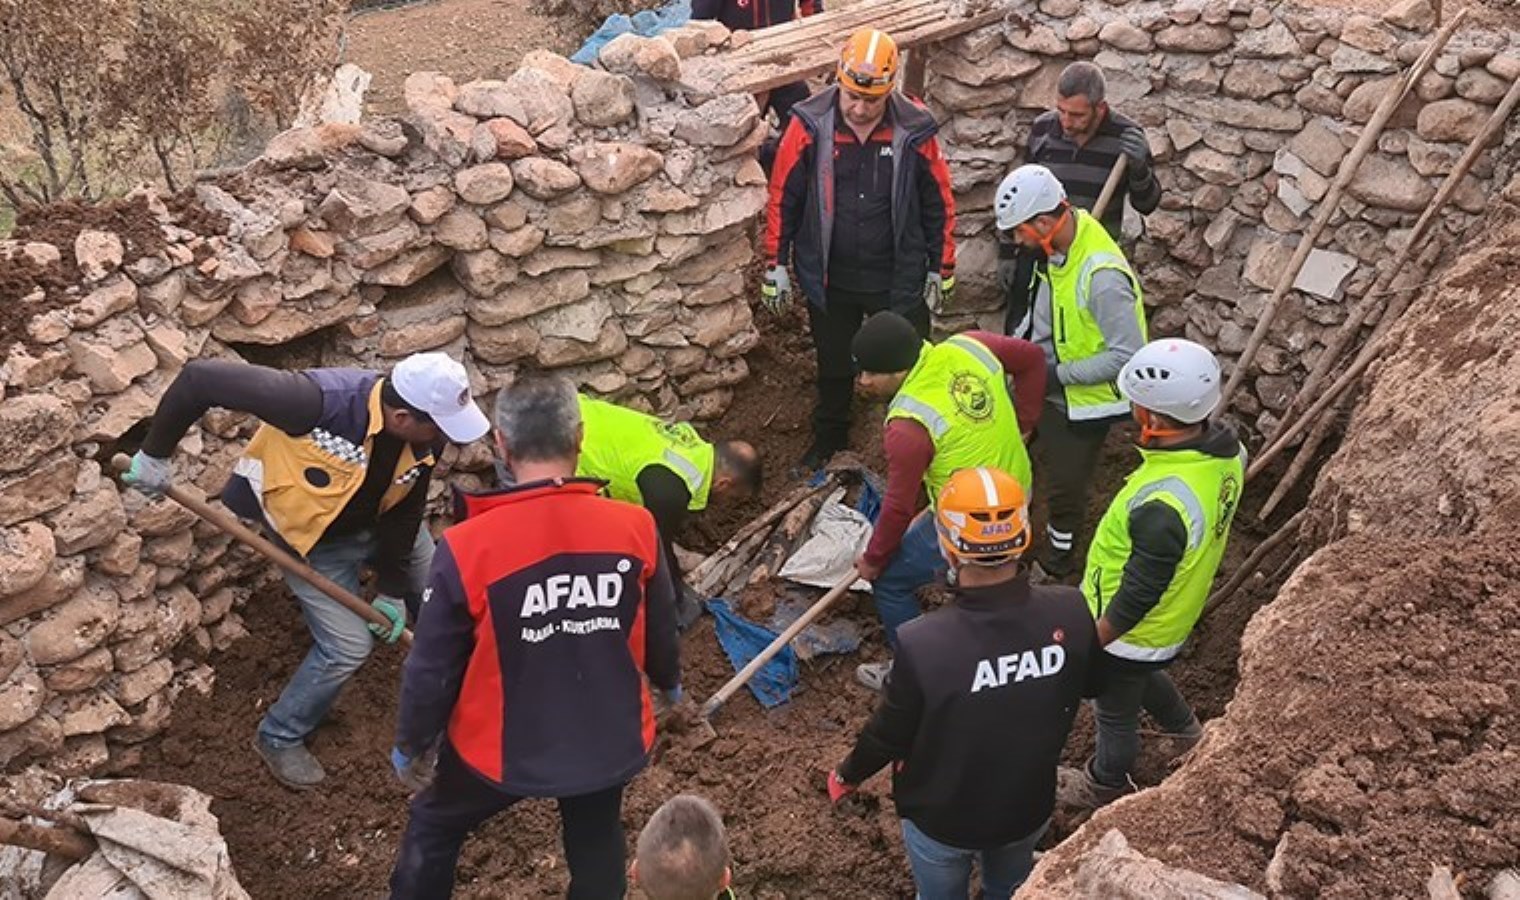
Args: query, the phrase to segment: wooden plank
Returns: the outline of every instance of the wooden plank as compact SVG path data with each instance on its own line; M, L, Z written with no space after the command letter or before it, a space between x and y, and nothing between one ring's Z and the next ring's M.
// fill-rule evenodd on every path
M770 57L794 52L799 49L826 46L836 49L857 29L853 26L847 26L838 30L829 30L805 35L777 45L765 45L762 52L749 54L740 61L749 63L760 62ZM908 27L915 27L921 22L943 20L942 10L915 6L890 11L874 17L866 23L891 35ZM902 23L914 23L906 26Z
M816 61L813 57L822 55L831 63L838 61L840 47L820 36L813 38L812 44L783 49L747 62L745 66L754 67L770 65L786 67L799 60L808 65ZM891 34L894 28L900 32L943 20L937 11L914 11L903 13L880 23L881 29Z
M943 16L943 8L939 0L895 0L888 3L873 5L865 4L835 13L825 13L776 26L751 32L752 40L744 48L722 55L725 61L746 61L769 54L779 48L804 44L814 38L836 36L841 40L857 28L900 13L922 9L931 9ZM802 27L790 27L801 23Z
M731 72L719 82L723 91L756 93L809 78L827 71L837 64L837 58L832 51L811 51L802 59L783 66L774 64L762 67L745 67ZM893 35L900 48L910 49L919 45L935 42L959 35L999 20L1004 17L1006 10L994 9L963 19L946 19L940 13L929 23L917 26L906 32ZM718 57L727 66L727 57Z

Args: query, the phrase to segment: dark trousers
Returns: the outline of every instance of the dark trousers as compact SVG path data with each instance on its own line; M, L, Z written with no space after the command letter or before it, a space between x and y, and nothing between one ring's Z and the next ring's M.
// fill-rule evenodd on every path
M447 743L440 751L435 782L415 796L390 885L392 900L443 900L452 894L458 857L466 836L494 816L524 799L495 789L467 769ZM573 900L612 900L625 896L625 839L621 820L622 784L596 793L575 797L558 798L562 830L562 842L571 879L568 895Z
M1182 734L1197 725L1194 714L1163 668L1107 658L1103 661L1106 667L1103 690L1094 701L1096 728L1096 748L1091 770L1094 780L1107 787L1120 788L1128 785L1140 746L1138 728L1140 711L1144 709L1164 731L1170 734Z
M1076 562L1076 542L1083 527L1090 483L1092 479L1113 419L1090 422L1070 422L1064 409L1047 399L1039 422L1037 442L1043 470L1040 477L1044 483L1048 500L1047 539L1049 554L1045 561L1047 570L1052 576L1063 577L1070 574Z
M1022 329L1027 333L1019 333L1019 327L1030 310L1034 295L1033 284L1038 255L1020 250L1010 257L1000 257L998 261L998 280L1006 304L1004 334L1028 338L1027 329Z
M817 402L813 416L815 445L830 452L847 448L855 372L850 344L863 321L868 315L891 308L889 292L865 293L830 287L827 291L825 308L808 303L809 321L817 358ZM911 312L905 315L926 340L929 334L930 320L928 307L921 303Z

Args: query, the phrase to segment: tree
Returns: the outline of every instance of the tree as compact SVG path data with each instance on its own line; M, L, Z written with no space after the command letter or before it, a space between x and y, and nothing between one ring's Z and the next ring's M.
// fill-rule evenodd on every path
M218 160L230 130L229 111L242 108L280 129L293 117L303 93L325 76L336 63L347 0L91 0L0 0L0 66L9 98L22 115L26 153L0 147L0 195L16 208L74 195L94 199L148 176L175 190L189 172Z

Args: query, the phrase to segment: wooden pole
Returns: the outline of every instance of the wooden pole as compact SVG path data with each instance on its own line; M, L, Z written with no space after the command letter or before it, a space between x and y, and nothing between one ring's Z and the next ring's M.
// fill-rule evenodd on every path
M774 524L800 503L816 494L830 490L837 486L838 476L830 472L818 486L803 485L795 489L771 507L766 512L737 531L722 546L700 562L686 577L688 583L696 587L709 572L737 550L739 546L757 533Z
M1223 391L1215 415L1219 416L1226 410L1231 398L1240 385L1266 338L1279 307L1290 290L1327 224L1339 206L1340 199L1367 155L1375 148L1377 141L1406 95L1426 72L1466 15L1466 9L1459 11L1439 33L1406 73L1398 87L1388 91L1348 157L1342 162L1335 180L1320 205L1315 217L1280 277Z
M1306 510L1300 510L1283 524L1279 529L1258 545L1227 582L1207 600L1204 608L1199 617L1200 622L1232 596L1260 567L1270 553L1290 537L1295 536L1306 515Z
M701 708L703 718L709 718L735 693L752 679L757 672L783 649L799 634L842 596L859 577L852 567L845 577L826 593L711 697Z
M1128 164L1128 157L1120 155L1114 165L1090 214L1096 219L1101 220L1105 211L1111 202L1127 172Z
M0 818L0 844L10 845L38 851L75 861L86 859L96 850L96 843L90 836L68 829L39 826L7 818Z
M387 629L393 627L391 620L371 605L244 525L231 515L190 494L177 485L171 485L165 494L198 517L245 544L285 571L308 582L333 600L367 621ZM118 472L126 472L131 466L130 457L118 453L111 462ZM414 637L409 629L403 629L400 638L401 645L409 647Z
M1351 395L1347 393L1337 407L1336 414L1322 416L1315 428L1300 448L1288 470L1279 481L1261 509L1259 514L1262 519L1268 518L1298 482L1307 468L1312 462L1319 448L1328 437L1338 414L1348 408Z

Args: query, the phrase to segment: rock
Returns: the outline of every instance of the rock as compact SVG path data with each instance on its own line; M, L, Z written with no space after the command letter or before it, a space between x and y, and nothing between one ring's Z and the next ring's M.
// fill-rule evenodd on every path
M479 360L489 364L506 365L533 356L539 348L540 338L537 331L527 322L518 322L503 326L484 326L472 321L467 325L467 334L472 354Z
M1370 808L1370 801L1348 772L1333 763L1324 763L1298 776L1293 785L1292 798L1300 812L1309 818L1328 823L1342 829L1356 829Z
M764 209L767 193L764 189L757 187L736 187L724 192L704 207L685 212L669 214L663 220L662 229L669 234L676 235L710 234L739 223L751 220Z
M596 267L600 261L600 254L595 251L566 248L552 248L534 254L523 261L521 270L524 275L535 278L547 273L563 269Z
M417 225L408 218L402 218L397 224L386 230L343 241L339 246L343 256L355 269L366 270L382 265L418 243L421 233Z
M1157 47L1164 51L1198 53L1215 53L1231 47L1235 42L1234 33L1227 27L1197 23L1189 25L1172 25L1160 31L1155 38Z
M738 142L752 131L759 117L759 110L750 94L725 94L678 114L675 121L674 137L693 145L707 147L728 147Z
M114 484L104 483L93 494L75 500L53 516L51 523L58 552L63 555L73 555L105 544L113 539L126 527L127 519L120 494Z
M442 245L458 250L480 250L488 246L487 227L481 216L471 210L463 208L456 208L447 213L437 221L434 227L433 234L435 240Z
M473 152L475 132L479 124L475 118L449 109L429 113L414 122L422 137L424 147L439 158L444 165L452 168L465 164Z
M1070 48L1068 42L1057 34L1051 26L1041 25L1030 26L1011 22L1005 28L1005 36L1009 43L1016 48L1041 56L1058 56L1066 54Z
M678 81L681 77L681 60L674 47L667 41L658 37L648 38L629 33L618 36L602 47L598 54L598 60L607 71L617 74L634 76L643 74L660 81Z
M1324 88L1316 84L1310 83L1299 90L1295 96L1296 103L1305 110L1316 115L1339 117L1343 111L1344 100L1333 91Z
M278 345L351 319L358 311L363 301L357 292L341 293L334 291L325 291L313 295L298 304L284 304L258 325L251 328L229 318L219 319L212 330L213 337L225 343L245 343L267 345ZM371 272L383 272L393 261Z
M476 147L476 160L487 161L494 158L512 160L531 156L538 152L538 144L525 128L509 118L502 117L488 120L477 125L472 140L472 146Z
M88 282L97 282L116 270L123 261L124 249L120 238L114 233L87 229L80 232L75 240L74 253L76 263L81 273Z
M1458 96L1481 104L1496 105L1502 100L1509 88L1509 84L1485 70L1479 69L1467 69L1456 79L1455 90Z
M1346 153L1346 149L1338 134L1327 126L1324 120L1316 118L1310 121L1304 129L1289 142L1288 149L1324 177L1333 177L1338 171L1340 164Z
M511 92L521 104L523 118L504 113L528 129L531 134L538 135L553 127L572 124L574 117L574 107L564 88L550 75L540 70L531 68L520 68L507 79L506 84Z
M430 245L404 254L377 268L364 273L361 280L365 283L386 286L405 286L414 284L433 272L450 259L452 255L450 249L441 245Z
M1245 180L1245 168L1243 159L1226 155L1206 147L1199 147L1190 152L1183 163L1184 167L1208 182L1226 185L1237 185Z
M166 659L157 659L140 668L122 675L117 684L114 694L121 704L127 706L135 706L168 685L173 675L173 665Z
M550 235L578 235L587 231L597 224L601 219L602 207L596 197L583 193L579 193L567 197L556 203L549 206L543 224Z
M135 379L153 371L158 365L157 357L145 341L142 329L135 323L123 318L108 320L91 332L76 332L67 339L67 346L71 357L73 370L86 377L95 392L106 394L117 393L127 388Z
M1167 134L1177 152L1185 151L1198 143L1203 137L1203 133L1198 127L1188 120L1175 116L1167 118L1165 125Z
M486 222L491 228L510 231L520 228L527 222L527 210L522 204L509 200L494 206L486 212L484 217Z
M137 285L129 278L118 275L105 282L85 296L73 309L73 323L76 328L92 327L113 315L133 308L136 304L138 293Z
M128 724L130 717L115 700L102 692L65 698L49 709L58 720L65 737L89 734L98 734L114 726Z
M436 185L414 195L411 199L408 212L414 220L423 225L433 224L455 205L457 198L453 191L446 185ZM321 254L310 254L316 256Z
M1261 58L1280 58L1299 55L1302 51L1299 41L1288 27L1281 21L1275 19L1264 28L1251 28L1241 34L1235 44L1234 51L1242 57Z
M35 670L29 667L17 676L8 676L0 685L0 732L6 732L19 727L34 718L41 709L47 696L46 688L42 679Z
M303 226L289 233L288 246L293 251L320 259L328 259L334 255L336 248L336 240L330 232L313 230Z
M1156 44L1147 32L1124 19L1112 19L1099 30L1097 37L1103 43L1123 51L1139 53L1149 53Z
M589 343L570 338L550 337L543 339L534 360L542 367L551 368L586 364L615 358L626 350L628 341L624 331L614 322L608 321L603 326L595 342Z
M1449 144L1432 144L1411 136L1407 152L1412 165L1419 174L1426 177L1445 176L1453 170L1462 150L1461 145Z
M1396 76L1367 81L1356 88L1347 99L1343 108L1343 116L1355 123L1364 124L1370 121L1390 90L1397 90L1401 79ZM1405 97L1389 121L1389 128L1406 128L1415 126L1419 113L1419 101L1413 95Z
M607 127L617 125L628 119L635 111L635 94L633 81L626 76L589 68L577 79L570 93L576 117L584 124L593 127Z
M1385 74L1397 71L1399 65L1393 58L1376 54L1343 44L1335 49L1330 59L1332 70L1337 73L1348 74Z
M550 75L567 93L590 70L558 54L548 50L539 49L528 52L522 59L519 66L536 69Z
M358 137L358 143L367 150L378 155L390 158L400 156L406 149L409 143L405 132L398 120L382 119L362 123L363 127Z
M515 182L526 194L536 199L548 201L575 190L581 185L581 179L574 170L562 163L543 157L536 156L515 161L510 168Z
M1257 100L1264 99L1287 91L1290 87L1278 74L1276 65L1259 62L1238 62L1225 73L1222 83L1223 90L1227 95Z
M1343 299L1346 286L1358 267L1358 262L1354 257L1316 248L1310 254L1294 283L1293 288L1338 303Z
M1305 115L1297 109L1282 109L1267 104L1243 100L1193 97L1170 97L1165 100L1167 107L1179 113L1236 127L1274 131L1297 132L1303 128Z
M485 326L501 326L513 324L541 312L578 302L591 294L589 274L581 268L556 271L539 278L524 280L487 298L473 299L468 306L468 314L473 321Z
M490 296L517 278L517 266L513 261L491 249L484 250L454 254L453 271L460 284L473 294L484 297Z
M1372 153L1362 163L1347 191L1353 198L1371 206L1410 212L1421 212L1435 194L1435 188L1404 160L1394 160Z
M1401 0L1383 12L1383 20L1396 26L1416 31L1429 31L1437 25L1436 12L1430 0Z
M1479 136L1491 112L1485 107L1466 99L1449 99L1428 104L1419 113L1417 127L1418 135L1426 141L1468 144Z
M319 206L319 211L324 221L335 231L344 236L355 237L391 229L402 221L413 201L406 190L396 185L345 172L340 175L336 186L328 193Z
M1343 24L1339 39L1344 44L1375 54L1388 54L1398 44L1394 35L1382 27L1376 19L1364 14L1352 14Z
M451 110L460 92L453 81L449 77L437 72L413 72L406 77L403 88L404 101L408 109L419 114L435 113Z
M457 172L454 177L454 186L458 196L466 202L481 205L488 205L504 199L511 193L514 183L511 169L507 163L493 162L470 167Z
M489 230L489 242L493 249L509 257L520 258L536 250L543 244L546 234L542 229L526 225L509 232L493 229Z
M659 153L637 144L618 142L614 143L593 143L581 146L571 152L570 159L576 171L591 190L604 194L620 194L662 170L663 160Z
M59 507L70 499L79 467L78 459L68 452L26 466L23 474L8 478L0 478L0 526L8 526L39 516Z
M1273 290L1293 253L1293 248L1271 240L1259 239L1254 242L1249 250L1242 275L1245 281L1264 290Z
M0 597L8 597L30 589L43 579L52 566L57 554L53 532L41 522L31 521L0 530Z
M93 567L101 573L115 577L127 577L135 571L140 562L140 554L143 542L139 535L131 531L123 531L100 549L93 562Z
M934 54L929 63L930 69L937 74L941 74L963 85L978 87L1004 84L1021 79L1041 68L1042 62L1040 58L1000 42L994 49L974 62L961 55L946 53Z
M566 305L536 316L531 321L543 338L562 338L589 344L597 342L605 325L611 323L614 318L613 310L607 301L599 296L583 302Z
M1420 78L1415 87L1414 92L1417 98L1422 102L1429 103L1449 98L1455 94L1455 80L1441 75L1437 73L1428 71Z
M88 579L84 587L65 603L55 608L50 618L33 626L24 636L23 640L34 663L43 666L74 660L98 646L114 629L120 617L117 595L103 580Z
M1076 18L1069 23L1065 35L1065 39L1070 42L1090 41L1098 36L1101 27L1096 21L1085 15Z
M741 164L734 177L734 183L741 186L762 186L768 184L768 176L758 160L751 158L747 158Z

